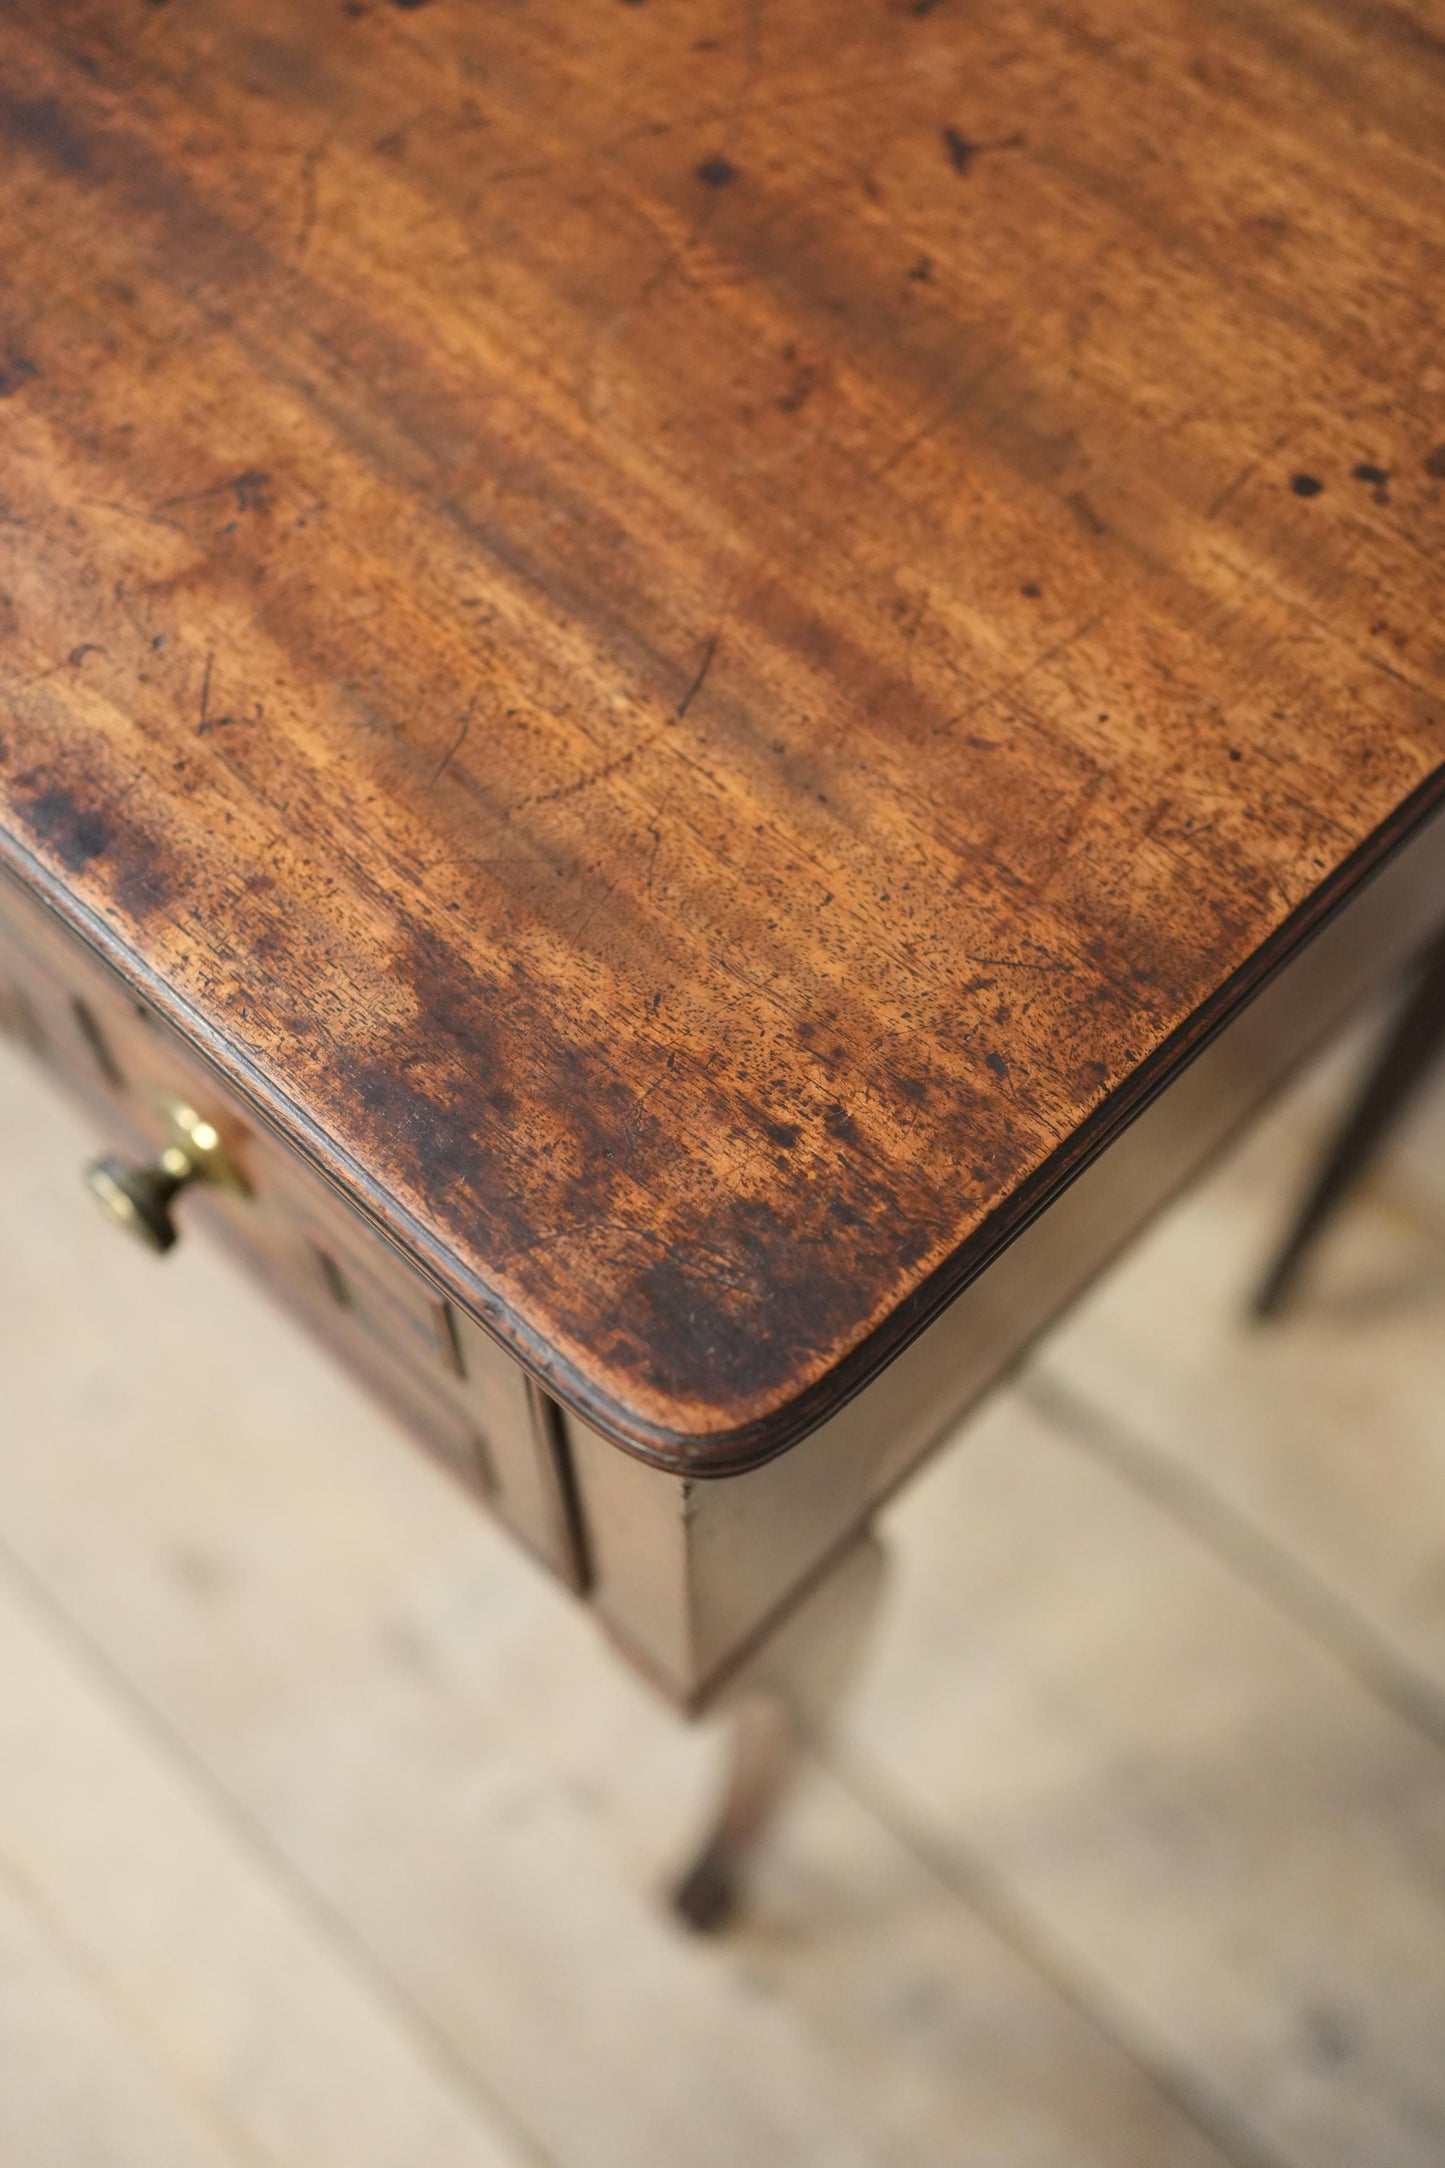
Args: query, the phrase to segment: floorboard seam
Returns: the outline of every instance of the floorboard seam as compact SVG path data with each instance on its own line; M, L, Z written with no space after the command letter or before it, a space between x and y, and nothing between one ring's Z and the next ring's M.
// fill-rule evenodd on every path
M59 1954L59 1960L91 1988L150 2065L158 2066L183 2106L207 2125L219 2149L240 2168L249 2161L256 2168L278 2168L277 2155L253 2141L231 2112L201 2090L135 2004L119 1990L114 1979L70 1930L33 1876L11 1856L0 1856L0 1879L22 1911Z
M520 2121L508 2102L445 2035L345 1917L268 1836L152 1700L96 1641L9 1543L0 1538L0 1568L44 1626L120 1699L145 1736L211 1809L248 1856L279 1886L326 1944L365 1985L430 2066L495 2123L530 2168L565 2168Z
M1146 2043L1107 1993L1104 1983L1078 1964L981 1855L954 1834L936 1835L896 1794L886 1774L863 1751L835 1739L817 1756L860 1808L880 1822L900 1845L1120 2054L1151 2088L1232 2163L1232 2168L1312 2168L1310 2163L1271 2148L1239 2117L1229 2102Z
M1085 1395L1035 1371L1019 1380L1019 1396L1034 1413L1178 1525L1339 1664L1361 1685L1435 1749L1445 1752L1445 1694L1400 1656L1364 1615L1277 1540L1191 1472L1179 1468Z

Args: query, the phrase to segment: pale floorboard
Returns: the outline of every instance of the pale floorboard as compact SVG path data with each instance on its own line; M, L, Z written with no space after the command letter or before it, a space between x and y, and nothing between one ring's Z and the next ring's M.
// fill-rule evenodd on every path
M27 1892L66 1950L77 1957L184 2092L244 2157L286 2168L522 2168L537 2156L507 2129L494 2105L475 2098L380 1997L347 1946L297 1904L252 1841L202 1793L136 1709L13 1575L0 1574L0 1870Z
M1445 1740L1445 1204L1445 1090L1436 1091L1366 1191L1331 1230L1290 1311L1267 1328L1244 1321L1244 1297L1265 1262L1334 1104L1304 1093L1283 1104L1090 1295L1051 1338L1035 1366L1044 1404L1136 1480L1182 1477L1205 1525L1239 1563L1376 1669L1394 1668L1400 1693ZM1332 1064L1332 1081L1346 1084L1363 1049L1355 1042L1355 1063Z
M1281 1206L1288 1150L1271 1148L1223 1203L1181 1206L1154 1243L1202 1208L1231 1232L1189 1238L1178 1299L1179 1260L1090 1298L1107 1356L1088 1369L1084 1311L1046 1354L1036 1385L992 1409L890 1514L897 1585L833 1769L815 1770L780 1832L749 1922L717 1948L689 1942L654 1903L704 1805L714 1744L683 1733L596 1641L589 1624L199 1245L156 1268L92 1221L73 1172L91 1137L17 1061L0 1053L0 1638L21 1655L0 1660L0 1868L30 1894L16 1978L0 1981L0 2164L16 2117L30 2116L23 2168L241 2158L283 2163L547 2160L580 2168L955 2162L987 2168L1200 2168L1215 2162L1437 2168L1445 2138L1445 1756L1393 1687L1437 1675L1441 1353L1442 1254L1415 1232L1413 1299L1395 1299L1399 1263L1378 1264L1349 1358L1360 1406L1383 1407L1373 1482L1352 1475L1346 1390L1318 1388L1348 1504L1310 1499L1308 1452L1278 1441L1337 1327L1261 1414L1234 1373L1289 1356L1255 1348L1233 1316L1249 1251ZM6 2070L5 2039L48 2024L85 2086L117 2085L116 2009L152 2093L168 2074L177 2139L86 2156ZM1200 1362L1233 1413L1193 1446Z
M896 1803L965 1879L982 1873L1053 1961L1194 2098L1210 2102L1235 2148L1305 2168L1439 2168L1445 2142L1445 1756L1184 1527L1011 1398L980 1419L962 1450L938 1460L893 1514L899 1603L847 1723L845 1754L860 1759L874 1797Z
M0 1868L0 2163L6 2168L139 2168L256 2168L255 2160L214 2129L200 2104L187 2098L174 2073L159 2065L97 1984L72 1957L53 1923L36 1910L27 1892Z

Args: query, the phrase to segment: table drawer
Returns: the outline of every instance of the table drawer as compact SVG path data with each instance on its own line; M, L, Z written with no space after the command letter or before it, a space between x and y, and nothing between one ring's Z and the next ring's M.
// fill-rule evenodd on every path
M6 878L0 885L0 1030L43 1060L99 1116L102 1142L152 1159L166 1144L166 1100L186 1100L210 1122L245 1180L244 1195L201 1183L179 1203L179 1217L209 1225L287 1308L300 1315L346 1365L561 1577L580 1586L581 1568L559 1427L550 1404L534 1382L369 1222L224 1090L205 1060L129 994L110 969Z

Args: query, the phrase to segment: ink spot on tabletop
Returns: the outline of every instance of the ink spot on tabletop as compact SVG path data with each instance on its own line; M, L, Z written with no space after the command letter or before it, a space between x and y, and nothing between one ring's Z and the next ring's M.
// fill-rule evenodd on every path
M1359 462L1352 470L1353 478L1363 483L1383 488L1389 481L1390 477L1388 470L1369 462Z
M921 283L931 283L933 276L933 261L927 254L920 256L910 268L907 274L910 281Z
M1319 479L1307 473L1299 472L1292 477L1291 486L1293 493L1302 498L1314 498L1322 492L1324 485Z
M834 1137L853 1148L861 1148L862 1140L853 1117L841 1103L833 1102L826 1111L824 1118L826 1126Z
M428 4L428 0L392 0L393 6L403 11L411 11Z
M951 164L957 173L966 174L970 169L979 146L964 136L957 128L950 125L942 129L942 140Z
M785 354L785 359L794 364L792 381L787 391L776 400L778 411L788 414L798 412L810 397L818 382L818 370L808 363L795 363L793 351L790 347Z
M1098 537L1102 537L1108 533L1107 524L1083 491L1073 491L1066 500L1087 530Z
M1008 1068L1005 1058L997 1051L988 1053L985 1057L986 1066L1002 1079L1008 1076Z
M1030 581L1022 585L1020 591L1023 597L1033 600L1041 599L1042 590L1038 583Z
M721 154L702 161L696 168L696 177L707 186L715 189L724 187L735 178L736 168L729 159Z
M797 1143L801 1133L797 1125L786 1122L765 1122L763 1126L766 1135L783 1150L791 1150Z

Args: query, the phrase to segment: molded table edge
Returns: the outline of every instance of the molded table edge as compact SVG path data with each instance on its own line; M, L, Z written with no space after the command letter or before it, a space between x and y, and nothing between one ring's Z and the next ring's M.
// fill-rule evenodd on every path
M1275 932L1112 1092L1009 1199L821 1378L745 1426L691 1435L641 1421L625 1405L599 1392L441 1244L249 1061L245 1054L155 975L12 834L0 828L0 873L17 884L108 966L127 989L212 1067L225 1088L565 1406L623 1450L672 1474L702 1478L733 1476L765 1464L821 1426L893 1360L1050 1205L1265 987L1403 845L1417 837L1445 807L1444 762L1276 928Z

